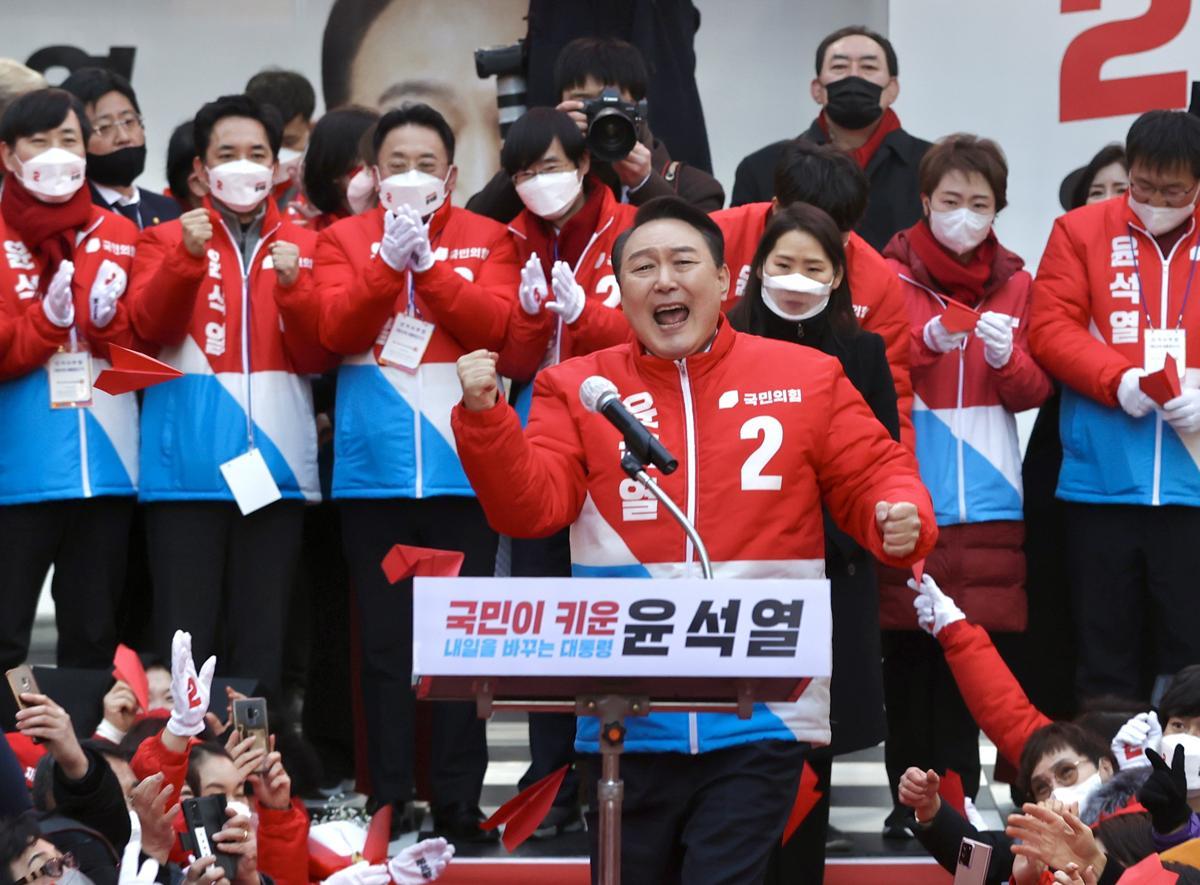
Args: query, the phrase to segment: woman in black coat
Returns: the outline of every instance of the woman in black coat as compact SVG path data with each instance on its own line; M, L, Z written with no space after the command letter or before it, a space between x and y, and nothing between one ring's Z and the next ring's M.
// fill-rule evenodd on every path
M737 330L815 348L839 359L848 378L895 440L900 438L896 395L882 337L859 329L852 306L841 234L828 214L808 204L797 203L773 213L757 250L741 301L730 313L729 320ZM869 553L836 527L825 512L826 574L831 582L831 605L833 620L833 673L831 689L832 744L811 753L807 759L817 775L822 798L789 841L773 858L766 882L819 882L823 879L832 757L875 745L885 737L878 595L874 563Z

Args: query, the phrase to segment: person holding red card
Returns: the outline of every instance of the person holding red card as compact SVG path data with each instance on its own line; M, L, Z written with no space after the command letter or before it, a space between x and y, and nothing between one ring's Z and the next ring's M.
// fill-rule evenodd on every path
M923 157L919 173L925 219L895 236L883 253L899 277L910 315L911 377L914 392L913 423L922 478L932 494L941 535L925 566L976 623L996 631L1020 631L1026 627L1021 461L1014 413L1037 407L1051 394L1050 380L1029 354L1027 336L1032 280L1021 258L1000 245L992 228L995 215L1006 206L1007 164L998 144L972 135L956 133L941 140ZM885 697L890 721L886 760L893 785L907 765L959 771L967 797L973 798L979 785L978 731L934 642L916 630L906 572L882 571L881 620L884 627ZM895 812L886 832L900 834Z

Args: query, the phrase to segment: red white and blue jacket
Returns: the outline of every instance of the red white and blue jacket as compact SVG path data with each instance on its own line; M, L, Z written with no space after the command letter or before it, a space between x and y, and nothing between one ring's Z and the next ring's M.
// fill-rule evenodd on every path
M889 436L832 357L794 344L735 333L723 319L710 350L676 362L646 355L638 344L625 344L567 361L538 374L528 428L524 433L516 412L505 403L475 413L456 406L452 421L464 467L493 528L515 537L541 537L570 526L573 573L584 578L699 576L691 542L667 512L628 479L619 464L620 434L604 417L584 410L577 393L583 379L599 374L613 381L627 405L680 460L677 471L656 479L694 523L707 544L717 577L816 578L824 577L823 503L846 531L883 561L903 567L928 553L938 537L932 509L912 455ZM759 704L748 721L731 714L655 714L628 721L627 747L633 752L705 752L757 740L829 741L828 679L813 679L795 704ZM873 510L879 500L917 504L922 529L916 550L901 561L884 554ZM580 719L577 747L596 752L596 721Z
M148 388L143 399L140 500L147 501L194 500L233 501L233 497L218 467L254 447L259 449L284 499L320 500L316 461L316 438L310 382L306 374L322 370L329 358L295 327L282 321L280 303L307 299L311 293L315 235L286 221L271 200L266 201L259 240L247 264L222 216L206 201L215 231L204 256L196 258L184 246L179 219L143 230L128 296L134 330L143 338L162 347L158 358L183 372L185 376ZM275 242L288 242L300 247L299 279L288 289L277 283L269 248Z
M93 389L93 405L86 408L50 409L48 361L69 340L69 330L55 326L46 318L38 291L45 288L45 270L37 253L0 220L0 402L6 426L0 436L0 505L137 493L138 476L138 410L134 393L115 396ZM73 285L77 340L86 343L91 351L93 379L108 366L108 342L137 348L130 329L126 298L120 299L114 319L104 328L92 328L89 319L89 294L102 261L111 260L129 272L133 262L137 229L128 219L94 206L89 222L76 233Z
M1115 395L1122 375L1130 368L1143 367L1146 328L1184 329L1187 333L1187 369L1183 387L1200 387L1200 290L1196 272L1200 257L1200 210L1193 214L1183 233L1165 254L1122 196L1075 210L1057 219L1041 260L1034 288L1031 343L1038 360L1063 384L1060 430L1064 452L1057 493L1063 500L1119 504L1200 506L1200 434L1179 434L1164 421L1159 410L1137 420L1120 409Z
M944 311L950 297L939 289L902 230L883 252L901 281L910 316L910 371L914 393L913 420L921 475L932 496L940 525L1023 519L1021 460L1015 413L1039 406L1051 393L1050 381L1028 352L1031 278L1019 257L998 245L991 275L980 301L973 307L980 312L993 311L1014 317L1014 342L1010 361L998 371L985 362L983 342L971 332L962 347L945 354L928 349L922 336L927 322Z

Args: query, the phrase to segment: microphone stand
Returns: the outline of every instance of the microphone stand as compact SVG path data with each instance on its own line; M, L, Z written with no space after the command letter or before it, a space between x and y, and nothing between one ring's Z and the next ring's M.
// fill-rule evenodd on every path
M700 559L703 577L708 580L713 580L713 573L708 551L694 526L676 504L645 471L645 463L628 450L621 457L621 467L628 476L639 483L666 507L668 511L680 525L695 547Z

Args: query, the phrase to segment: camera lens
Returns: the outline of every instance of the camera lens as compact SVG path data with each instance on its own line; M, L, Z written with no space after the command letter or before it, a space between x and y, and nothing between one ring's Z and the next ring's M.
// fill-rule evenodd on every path
M624 159L636 145L637 137L634 121L616 108L604 108L598 112L589 124L587 138L587 144L593 156L602 161L614 162Z

